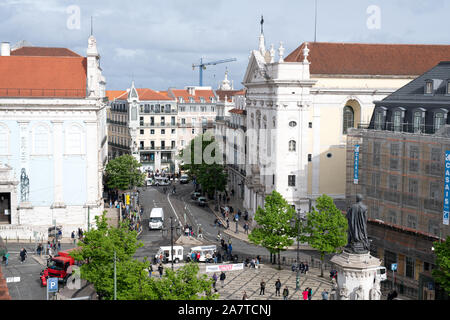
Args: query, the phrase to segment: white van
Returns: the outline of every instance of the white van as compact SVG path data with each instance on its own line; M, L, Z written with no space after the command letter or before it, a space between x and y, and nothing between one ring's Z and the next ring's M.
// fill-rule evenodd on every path
M192 260L191 256L192 252L198 253L196 252L200 252L200 257L199 261L202 262L212 262L213 260L213 255L216 251L217 249L216 245L211 245L207 246L202 246L192 247L190 250L189 254L187 254L187 261L191 261Z
M164 213L162 208L153 208L150 214L149 223L149 230L156 229L162 229L163 227L164 217Z
M168 177L155 177L154 185L159 186L166 186L170 185L170 182Z
M376 275L375 275L377 279L381 282L385 280L387 280L386 268L382 266L381 266L376 269Z
M161 254L163 258L161 262L170 262L172 261L171 248L171 246L163 246L161 247L160 247L155 256L156 259L161 258ZM176 263L180 263L178 262L183 261L183 256L184 248L181 246L173 246L173 256L174 260L173 261Z

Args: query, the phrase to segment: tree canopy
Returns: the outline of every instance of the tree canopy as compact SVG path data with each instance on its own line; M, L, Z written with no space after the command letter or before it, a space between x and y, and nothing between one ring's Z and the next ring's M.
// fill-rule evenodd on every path
M323 195L317 198L316 205L307 215L307 220L301 240L308 242L310 246L320 251L322 263L326 253L327 254L337 252L338 249L346 245L347 241L347 232L348 224L345 216L335 205L332 198L326 195ZM321 271L321 276L323 276L323 268Z
M434 246L434 250L436 257L436 264L437 268L432 271L432 274L435 279L446 292L450 295L450 236L447 237L446 241L440 243L435 241Z
M107 185L110 189L119 190L126 190L131 189L136 186L143 186L145 181L145 173L142 173L139 169L141 165L132 155L125 154L109 161L107 165L105 170L106 174Z
M199 135L190 141L190 143L182 150L180 152L179 156L183 162L181 168L188 171L191 178L195 178L196 181L202 188L211 198L215 191L224 191L227 183L227 175L223 163L222 154L220 151L219 145L210 132L206 132L205 134Z
M295 211L279 193L274 191L265 198L264 208L258 207L255 214L254 218L258 225L251 232L248 237L251 242L257 245L260 245L267 249L270 253L274 254L287 249L287 247L293 244L293 240L291 237L291 222L295 214Z

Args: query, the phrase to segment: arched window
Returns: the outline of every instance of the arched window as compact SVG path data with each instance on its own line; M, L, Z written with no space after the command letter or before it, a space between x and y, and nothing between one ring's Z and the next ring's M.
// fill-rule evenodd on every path
M67 153L72 154L81 154L82 152L82 129L77 125L73 125L69 128L66 142L67 144Z
M296 141L292 140L290 140L289 143L289 151L291 152L296 151Z
M345 106L344 108L343 117L343 134L347 134L348 128L353 128L354 124L354 113L353 108L349 106Z
M401 131L401 111L395 111L394 114L394 131L398 132Z

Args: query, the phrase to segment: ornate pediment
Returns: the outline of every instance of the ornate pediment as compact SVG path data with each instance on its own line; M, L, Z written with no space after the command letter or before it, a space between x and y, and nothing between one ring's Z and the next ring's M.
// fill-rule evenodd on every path
M252 51L244 78L243 85L248 84L254 82L258 82L266 80L269 78L267 74L265 58L261 54L258 50Z

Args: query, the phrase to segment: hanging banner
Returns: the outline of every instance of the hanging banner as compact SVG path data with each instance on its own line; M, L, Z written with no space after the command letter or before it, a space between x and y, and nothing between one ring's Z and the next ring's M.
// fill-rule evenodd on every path
M443 204L444 202L443 209L443 224L445 225L449 225L450 200L450 151L446 151L445 156L445 166L444 187L444 199Z
M355 145L354 158L354 184L358 184L359 178L359 174L358 170L359 166L359 155L360 145Z

